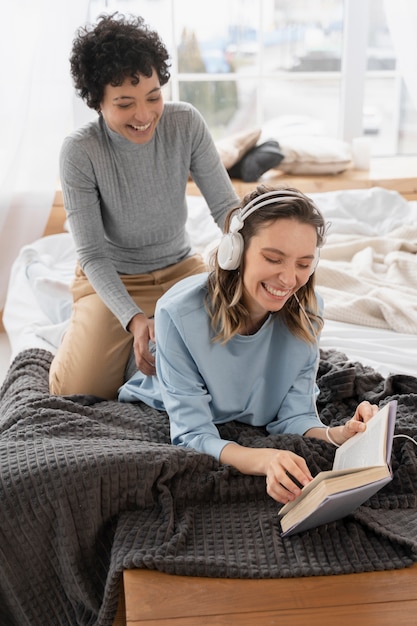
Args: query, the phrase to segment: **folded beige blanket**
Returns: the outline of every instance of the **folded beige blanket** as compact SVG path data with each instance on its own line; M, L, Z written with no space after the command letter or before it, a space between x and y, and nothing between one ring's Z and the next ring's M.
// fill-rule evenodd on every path
M417 334L417 226L405 225L384 236L374 237L362 237L338 234L330 235L321 252L320 262L316 271L316 281L317 289L324 299L325 317L333 320L379 328L391 329L402 333Z

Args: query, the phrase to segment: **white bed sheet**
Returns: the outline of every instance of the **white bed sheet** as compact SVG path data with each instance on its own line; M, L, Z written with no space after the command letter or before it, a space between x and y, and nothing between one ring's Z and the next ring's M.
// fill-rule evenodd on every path
M75 250L71 236L68 232L39 239L21 250L12 267L3 318L3 323L11 344L11 361L22 350L33 347L43 348L55 353L67 324L71 306L69 287L75 264ZM310 194L330 223L328 241L335 235L350 234L365 237L385 235L405 224L417 224L417 202L408 202L397 192L376 188L366 190L353 190ZM417 376L417 335L397 332L391 329L371 327L326 319L320 343L323 349L334 349L344 352L350 360L369 365L386 376L393 372ZM189 206L188 231L195 250L201 252L206 259L218 240L220 232L212 219L203 198L189 196L187 200Z

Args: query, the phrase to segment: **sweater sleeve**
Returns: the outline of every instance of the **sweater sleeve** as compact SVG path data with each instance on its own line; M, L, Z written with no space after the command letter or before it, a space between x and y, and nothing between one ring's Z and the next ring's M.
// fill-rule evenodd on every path
M205 199L212 215L218 225L222 230L226 214L229 210L238 206L240 201L234 189L229 176L221 160L211 135L201 115L197 110L193 108L194 118L194 127L190 171L191 176L197 185Z
M97 293L106 305L116 315L124 329L135 314L142 312L128 293L118 273L109 253L106 241L100 205L100 196L93 165L88 155L83 149L79 142L68 138L63 145L60 156L60 172L64 202L69 221L70 229L74 239L80 264Z

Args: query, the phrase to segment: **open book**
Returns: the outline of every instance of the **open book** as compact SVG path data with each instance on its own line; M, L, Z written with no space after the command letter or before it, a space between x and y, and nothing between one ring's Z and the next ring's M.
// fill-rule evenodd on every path
M303 488L301 494L294 500L283 506L279 512L282 536L293 534L339 519L353 511L392 479L390 463L397 405L397 401L391 401L380 410L367 424L366 430L353 436L340 446L336 451L332 470L320 472L310 483Z

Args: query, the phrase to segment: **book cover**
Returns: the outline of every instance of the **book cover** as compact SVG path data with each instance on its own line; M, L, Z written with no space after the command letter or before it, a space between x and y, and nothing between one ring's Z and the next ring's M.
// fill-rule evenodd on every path
M366 430L353 436L337 449L332 470L321 472L307 485L303 488L301 494L295 500L284 505L279 512L282 536L294 534L342 518L353 511L392 479L392 472L390 466L397 402L392 400L376 414L367 424Z

